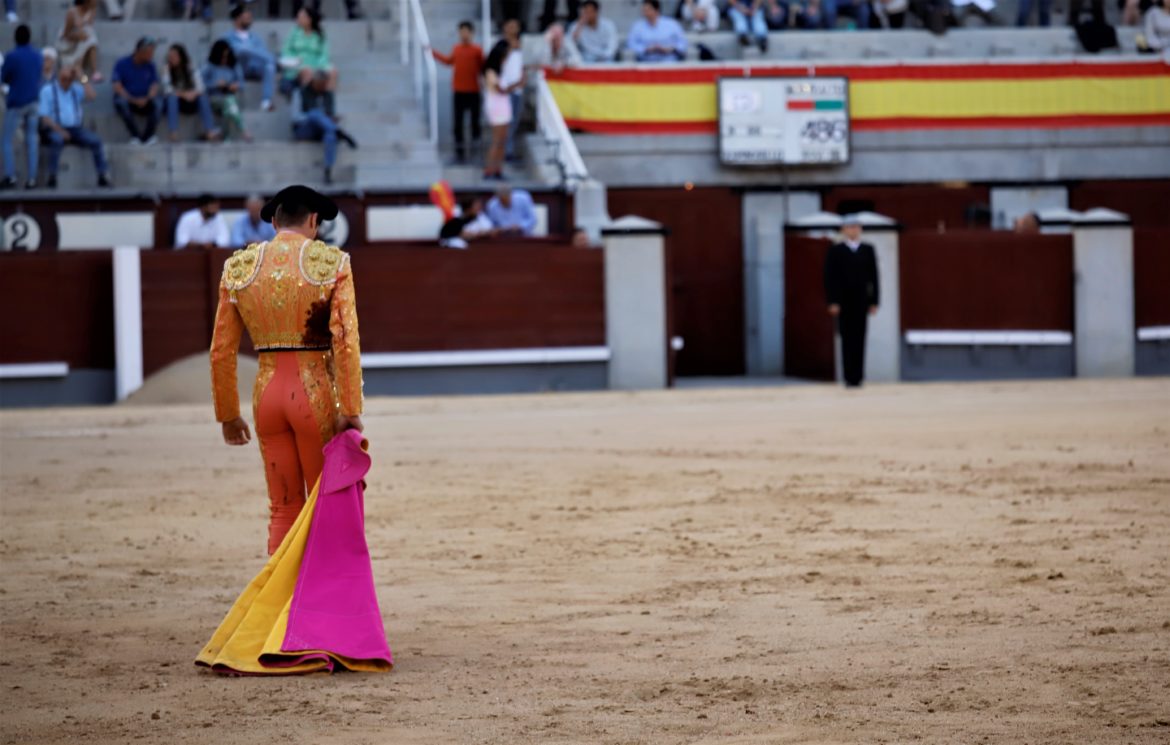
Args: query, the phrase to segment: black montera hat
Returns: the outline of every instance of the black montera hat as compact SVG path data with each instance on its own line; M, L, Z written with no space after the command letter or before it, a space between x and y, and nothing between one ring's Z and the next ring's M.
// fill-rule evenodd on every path
M338 207L333 200L311 188L303 185L293 185L283 189L274 196L261 210L261 219L266 222L270 222L274 216L278 207L282 207L286 210L292 211L302 207L306 208L311 212L316 213L322 221L334 220L338 214Z

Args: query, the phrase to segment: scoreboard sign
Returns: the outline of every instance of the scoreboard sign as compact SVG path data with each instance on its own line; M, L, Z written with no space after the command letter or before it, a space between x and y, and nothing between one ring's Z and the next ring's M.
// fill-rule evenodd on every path
M850 162L850 144L847 78L832 77L800 78L764 77L720 78L718 83L720 156L722 163L730 165L767 165L842 164Z

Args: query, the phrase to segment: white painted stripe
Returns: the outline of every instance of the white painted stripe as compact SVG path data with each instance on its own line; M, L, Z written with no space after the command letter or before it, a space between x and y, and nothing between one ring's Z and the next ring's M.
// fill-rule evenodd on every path
M0 364L0 379L62 378L69 374L69 365L65 362L43 362L41 363L26 363Z
M61 250L108 249L117 246L134 246L140 248L150 248L155 245L153 213L139 212L99 213L83 212L57 213L56 218L59 239L58 245ZM164 237L161 245L170 245L171 237Z
M400 205L396 206L379 206L367 208L367 241L416 240L438 240L438 235L443 223L442 212L434 205ZM546 205L536 204L534 209L537 220L533 235L539 237L548 236L548 209Z
M115 372L116 396L119 402L141 387L144 381L142 311L141 275L140 266L141 251L136 246L119 246L113 250L113 274L115 329Z
M511 349L419 352L395 353L366 353L361 356L362 367L368 369L447 367L494 365L543 364L557 364L591 362L607 362L610 358L610 350L605 346L586 347L521 348Z
M1149 327L1142 327L1137 330L1137 337L1139 341L1161 341L1170 340L1170 326L1153 326Z
M1058 331L967 331L945 330L912 330L905 333L905 343L918 346L933 345L964 346L1006 346L1029 345L1071 345L1074 337L1070 332Z

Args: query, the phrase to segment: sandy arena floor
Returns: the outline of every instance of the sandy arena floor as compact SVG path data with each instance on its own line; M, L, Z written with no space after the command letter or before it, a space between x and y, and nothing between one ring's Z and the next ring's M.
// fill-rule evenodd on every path
M187 406L2 413L0 742L8 743L663 743L1170 743L1170 379L1095 382L874 386L857 393L827 387L483 398L374 400L366 418L375 461L367 495L368 533L396 670L387 676L225 679L194 668L192 659L264 558L266 508L257 451L224 447L207 408Z

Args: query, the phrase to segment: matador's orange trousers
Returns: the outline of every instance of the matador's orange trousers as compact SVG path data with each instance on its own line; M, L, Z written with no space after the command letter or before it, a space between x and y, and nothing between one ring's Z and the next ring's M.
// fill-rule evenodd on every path
M261 352L253 399L254 422L264 464L270 503L268 553L273 554L297 518L305 503L308 491L315 485L321 473L323 461L322 447L334 434L337 404L328 352L314 351Z

